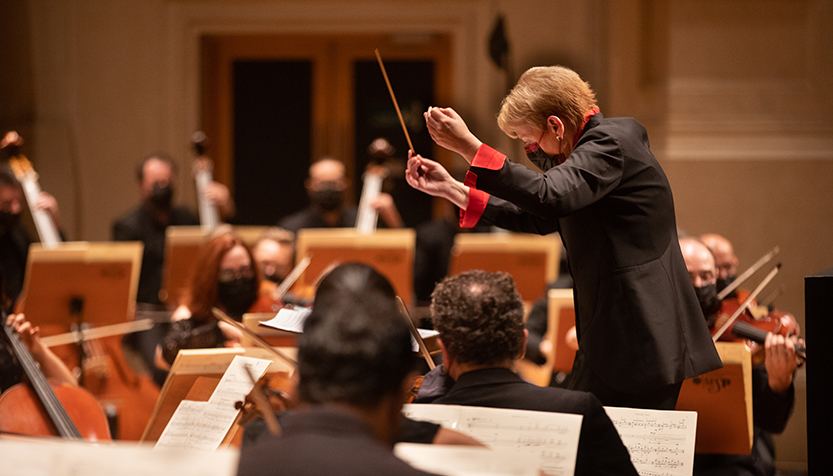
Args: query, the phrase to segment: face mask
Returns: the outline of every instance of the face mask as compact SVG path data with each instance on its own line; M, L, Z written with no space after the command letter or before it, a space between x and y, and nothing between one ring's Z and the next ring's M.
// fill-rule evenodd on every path
M0 214L0 233L5 233L9 231L15 227L19 223L20 219L20 213L13 213L6 211L2 211Z
M276 273L272 273L274 274L265 274L263 275L264 279L265 279L279 285L283 282L283 278Z
M156 209L170 209L173 195L173 188L169 185L165 185L161 186L155 183L148 198L150 202Z
M537 167L544 172L558 165L563 162L563 154L551 155L548 154L542 150L537 142L526 145L524 149L529 160Z
M250 308L257 298L257 284L256 279L241 277L230 281L218 283L218 299L230 317L240 318Z
M715 284L710 284L708 285L694 288L699 303L702 311L710 327L714 322L714 316L718 311L720 309L721 303L717 298L717 289Z
M722 291L724 289L728 286L735 281L736 277L735 275L724 278L717 278L716 287L718 292Z
M334 211L341 207L343 200L343 192L344 191L332 188L323 188L323 189L310 192L310 198L312 203L315 207L327 212Z

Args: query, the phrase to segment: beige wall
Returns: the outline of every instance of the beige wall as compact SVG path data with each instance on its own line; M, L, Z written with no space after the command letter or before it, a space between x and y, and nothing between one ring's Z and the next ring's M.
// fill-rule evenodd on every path
M173 152L187 171L187 139L199 123L198 35L215 32L443 32L451 35L454 60L454 103L480 137L504 150L518 153L521 149L498 132L493 120L508 80L489 62L485 46L497 12L505 13L512 50L512 79L531 65L561 63L576 69L596 88L604 113L635 116L647 126L656 153L666 169L674 191L680 228L694 234L714 230L734 241L742 263L748 265L772 246L779 245L784 268L775 281L786 288L777 305L803 319L803 276L833 267L833 252L827 242L833 234L833 123L833 31L833 6L822 0L771 1L767 0L597 0L319 1L214 1L5 0L0 6L0 65L0 129L18 129L29 141L25 152L35 162L43 187L59 198L70 239L107 240L111 221L137 203L132 167L143 156L157 149ZM799 409L779 447L781 461L802 463L806 458L803 406L803 380L799 380ZM194 204L192 181L185 175L180 177L179 200Z

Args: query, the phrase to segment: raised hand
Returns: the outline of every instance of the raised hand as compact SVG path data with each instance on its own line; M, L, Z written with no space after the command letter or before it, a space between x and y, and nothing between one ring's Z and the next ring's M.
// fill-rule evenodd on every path
M414 188L430 195L447 199L459 207L465 210L468 200L469 188L453 178L441 164L409 151L409 158L405 176L407 182Z
M462 156L470 164L482 142L471 133L463 119L452 108L429 107L424 114L428 130L432 138L437 144Z

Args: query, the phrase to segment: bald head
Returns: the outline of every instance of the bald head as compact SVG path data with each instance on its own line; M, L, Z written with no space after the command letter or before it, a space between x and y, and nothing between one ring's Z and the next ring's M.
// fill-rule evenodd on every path
M720 282L718 288L724 287L730 283L736 277L739 261L734 252L733 246L727 239L720 235L712 233L701 235L702 241L712 252L715 257L717 277Z
M337 184L339 189L343 189L346 185L346 170L344 164L336 159L326 158L318 161L311 165L309 171L309 177L307 187L313 190L317 190L323 188L323 184Z
M682 253L691 281L695 287L700 287L716 283L716 269L714 257L708 247L699 240L691 238L681 238L679 242Z

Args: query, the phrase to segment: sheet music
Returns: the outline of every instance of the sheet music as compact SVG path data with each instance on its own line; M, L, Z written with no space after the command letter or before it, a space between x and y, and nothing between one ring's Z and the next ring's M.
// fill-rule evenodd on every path
M508 454L502 450L485 448L453 445L433 445L406 443L398 443L394 449L395 455L417 469L437 474L449 476L539 476L540 461L536 458L515 458L513 454Z
M679 476L692 474L697 417L697 412L648 410L614 407L603 407L617 429L623 442L630 452L631 460L641 476Z
M417 328L418 333L423 340L429 339L428 338L437 336L439 334L437 330ZM419 347L417 342L415 338L411 335L411 344L413 352L419 352Z
M571 414L449 405L410 404L403 406L403 413L413 419L438 423L474 437L488 446L521 458L537 458L540 463L539 468L548 474L555 475L570 475L574 473L580 429L583 416Z
M151 445L138 445L134 442L109 442L102 444L56 439L0 439L0 461L3 461L2 472L3 476L30 476L39 475L62 476L141 476L171 474L179 476L236 476L239 457L239 449L222 449L209 453L175 449L154 450Z
M303 308L288 309L284 308L279 310L275 317L267 321L260 322L261 325L280 330L298 333L303 333L303 326L306 319L311 313L311 308L305 307Z
M207 402L198 402L182 400L156 443L156 448L175 448L190 449L209 452L217 449L230 429L239 411L234 406L234 402L243 400L254 387L246 368L250 369L255 379L259 379L265 372L271 361L236 355Z

